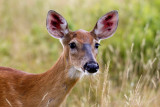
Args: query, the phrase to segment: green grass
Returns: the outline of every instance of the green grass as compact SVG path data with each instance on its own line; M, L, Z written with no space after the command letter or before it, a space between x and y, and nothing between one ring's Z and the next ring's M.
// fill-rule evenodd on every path
M0 66L7 66L22 70L27 72L38 73L44 72L52 66L58 58L62 51L62 47L57 39L52 38L48 33L46 29L46 17L48 10L55 10L65 17L71 30L84 29L89 31L92 30L97 20L106 13L112 10L119 10L119 23L118 28L114 36L101 42L101 46L99 49L99 54L97 59L99 62L101 67L101 71L98 75L90 77L86 76L79 81L70 94L62 106L67 107L123 107L127 106L136 107L138 106L143 107L159 107L160 103L160 91L159 84L160 80L159 76L160 68L160 17L160 0L111 0L113 1L105 0L61 0L57 1L49 0L29 0L25 1L17 0L1 0L0 3Z

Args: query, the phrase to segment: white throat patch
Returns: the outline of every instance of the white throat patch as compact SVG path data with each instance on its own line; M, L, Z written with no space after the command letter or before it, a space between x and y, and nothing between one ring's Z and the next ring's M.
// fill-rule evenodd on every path
M75 78L79 78L83 77L84 73L84 72L78 70L74 67L71 67L68 72L69 77L73 79Z

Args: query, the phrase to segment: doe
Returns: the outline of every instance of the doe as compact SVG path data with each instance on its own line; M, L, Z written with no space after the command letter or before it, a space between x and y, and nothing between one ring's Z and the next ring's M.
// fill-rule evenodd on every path
M96 61L97 51L98 53L98 48L100 44L100 40L105 39L113 35L117 28L118 24L118 12L114 10L106 14L99 19L95 26L93 30L89 32L84 30L70 31L68 27L67 21L58 13L52 10L50 10L47 15L46 24L47 29L51 36L59 39L63 47L63 51L58 60L50 69L43 73L39 74L33 74L6 67L0 67L0 106L3 107L56 107L60 106L60 105L76 83L83 75L87 74L93 74L99 71L99 66Z

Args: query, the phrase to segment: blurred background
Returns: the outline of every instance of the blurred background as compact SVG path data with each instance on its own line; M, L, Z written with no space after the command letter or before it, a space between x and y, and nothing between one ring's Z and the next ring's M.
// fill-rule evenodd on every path
M46 29L46 15L49 10L54 10L64 16L68 23L71 30L74 31L79 29L92 30L99 18L106 13L112 10L119 10L119 23L118 28L114 36L106 40L103 40L99 49L99 54L97 59L101 67L100 73L95 76L86 76L79 81L73 89L68 98L64 102L62 106L65 107L134 107L160 107L160 0L87 0L0 0L0 66L4 66L11 67L22 70L26 72L39 73L47 71L56 61L62 51L62 47L57 39L52 38L48 33Z

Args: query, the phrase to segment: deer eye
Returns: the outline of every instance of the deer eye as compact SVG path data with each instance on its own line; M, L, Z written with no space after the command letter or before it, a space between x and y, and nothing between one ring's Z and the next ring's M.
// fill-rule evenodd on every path
M96 42L95 47L97 50L100 45L99 43L98 43L97 44Z
M69 44L70 48L72 49L76 48L76 44L73 42Z

